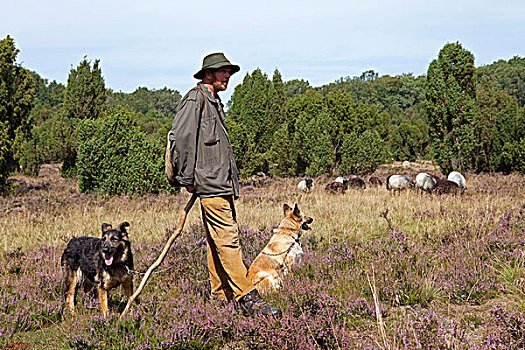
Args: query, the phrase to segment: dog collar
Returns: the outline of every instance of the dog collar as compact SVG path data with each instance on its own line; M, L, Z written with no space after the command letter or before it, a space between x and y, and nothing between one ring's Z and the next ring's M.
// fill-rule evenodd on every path
M282 252L278 253L268 253L264 252L264 249L261 253L266 255L269 256L279 256L289 252L295 244L296 242L295 240L287 249Z
M296 238L295 239L292 235L288 235L294 240L287 249L279 253L270 253L264 252L264 249L261 253L266 255L269 256L279 256L289 252L293 247L295 244L299 244L300 246L300 242L299 240L301 236L302 232L302 230L301 230Z

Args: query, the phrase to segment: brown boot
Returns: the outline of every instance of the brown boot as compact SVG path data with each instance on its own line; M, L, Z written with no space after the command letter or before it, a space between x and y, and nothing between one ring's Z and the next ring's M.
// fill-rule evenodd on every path
M258 291L255 289L242 297L238 301L240 306L245 317L251 316L255 314L258 315L270 316L278 318L282 317L281 309L272 307L265 302L261 297Z

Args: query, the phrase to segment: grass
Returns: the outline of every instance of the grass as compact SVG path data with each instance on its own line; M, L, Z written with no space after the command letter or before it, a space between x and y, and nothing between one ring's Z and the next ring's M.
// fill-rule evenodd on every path
M58 177L56 167L47 166L38 178L17 177L18 188L12 196L0 198L0 333L0 347L41 349L96 348L184 348L207 349L220 348L321 349L362 347L383 349L442 348L450 349L517 348L525 346L523 327L525 280L523 245L525 241L525 175L467 174L467 192L461 196L420 194L412 190L393 196L383 187L368 187L364 190L350 189L345 194L333 195L322 190L329 178L315 178L316 188L311 194L300 193L294 188L299 179L274 179L258 187L245 187L236 205L246 262L250 263L271 236L271 228L282 219L282 204L298 204L304 214L314 217L312 229L303 236L304 262L289 275L282 289L269 296L269 301L283 309L283 320L244 319L231 304L219 304L205 299L206 259L202 249L168 273L156 275L148 282L141 301L127 320L119 323L116 309L106 321L99 317L96 303L87 294L79 304L79 314L73 317L61 311L59 256L72 235L100 236L100 224L128 221L137 270L145 270L155 260L189 195L106 196L94 194L78 194L74 181ZM197 204L189 213L183 236L174 246L165 263L166 267L182 256L203 236ZM374 174L383 179L390 173L435 172L429 164L415 164L412 170L383 166ZM112 292L114 300L122 300L122 293ZM34 189L27 184L41 184L44 189Z

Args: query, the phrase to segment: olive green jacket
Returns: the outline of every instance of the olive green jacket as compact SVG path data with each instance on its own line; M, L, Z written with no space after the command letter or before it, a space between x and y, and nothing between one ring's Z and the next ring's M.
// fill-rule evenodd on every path
M235 162L231 145L226 128L225 117L220 99L214 97L204 84L200 83L182 98L172 125L172 132L175 137L175 147L177 154L177 169L176 180L183 186L194 185L196 194L202 197L233 195L237 199L239 195L239 172Z

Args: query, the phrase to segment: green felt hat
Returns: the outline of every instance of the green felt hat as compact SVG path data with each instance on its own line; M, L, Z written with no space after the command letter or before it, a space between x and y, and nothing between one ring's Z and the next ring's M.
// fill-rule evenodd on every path
M230 75L232 75L240 70L239 66L231 63L225 56L224 54L219 52L220 53L213 53L208 55L204 57L202 67L198 72L193 75L195 79L202 79L204 76L204 71L208 69L218 69L224 67L230 67Z

